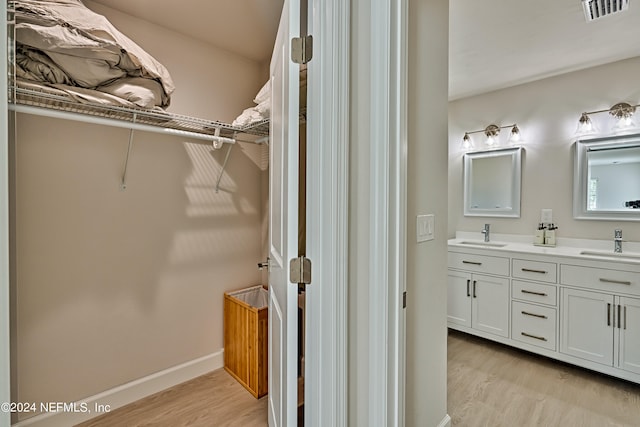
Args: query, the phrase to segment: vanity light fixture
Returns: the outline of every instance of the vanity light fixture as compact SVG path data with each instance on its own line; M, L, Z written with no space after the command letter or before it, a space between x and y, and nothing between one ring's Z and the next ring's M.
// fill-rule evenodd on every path
M514 126L512 127L510 136L509 141L512 143L516 143L521 142L521 136L519 128L514 123Z
M593 123L587 113L582 113L578 123L578 127L576 131L576 136L582 136L595 134L597 132L595 127Z
M508 142L512 144L522 143L520 130L516 124L505 126L499 126L494 124L490 124L485 129L466 132L463 137L462 146L463 150L469 150L473 148L470 135L472 134L481 132L485 134L486 138L485 142L486 146L492 148L500 145L499 138L500 130L506 128L512 128Z
M613 128L614 131L623 131L635 127L635 123L633 122L632 117L636 110L636 106L633 106L627 103L619 103L610 108L609 114L616 118L616 123Z
M473 148L473 144L471 138L468 133L465 132L462 143L462 149L467 151Z
M576 131L576 136L592 135L598 133L589 116L589 115L607 112L616 119L616 122L612 129L613 133L618 133L637 127L632 118L637 108L640 104L636 105L632 105L625 102L614 104L611 108L604 110L600 110L582 113L578 123L578 127Z

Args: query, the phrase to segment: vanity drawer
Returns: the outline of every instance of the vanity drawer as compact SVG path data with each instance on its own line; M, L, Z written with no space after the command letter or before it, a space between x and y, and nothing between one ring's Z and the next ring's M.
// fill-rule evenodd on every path
M448 267L451 268L465 270L474 272L498 275L505 276L509 276L509 258L480 255L452 252L448 252Z
M512 298L525 301L555 306L557 305L557 287L554 285L550 285L539 283L527 282L516 280L512 280Z
M556 309L514 301L512 303L512 339L551 350L556 350Z
M557 263L544 262L516 259L512 259L512 277L517 278L527 279L551 283L557 283Z
M606 292L627 294L640 295L640 274L635 272L579 266L569 265L562 264L560 270L560 281L562 284L593 289Z

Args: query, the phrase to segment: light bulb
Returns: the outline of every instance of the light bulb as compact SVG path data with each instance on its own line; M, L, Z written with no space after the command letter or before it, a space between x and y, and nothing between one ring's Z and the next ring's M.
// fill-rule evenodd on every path
M596 129L592 122L590 118L586 113L582 113L582 114L579 120L578 125L576 132L576 136L589 135L596 133Z
M517 125L514 125L511 131L511 134L509 140L512 143L516 143L521 142L521 136L519 128L518 129Z
M473 148L473 142L472 144L471 138L468 133L465 133L463 137L462 146L463 150L468 150L472 148Z
M613 130L614 132L618 132L625 131L631 129L635 127L635 124L632 119L631 116L627 116L625 115L617 120L616 124L614 125Z
M616 104L609 109L609 114L614 117L617 121L615 125L612 129L615 132L619 132L628 130L635 127L635 123L633 122L632 117L636 110L636 107L624 102Z
M487 146L492 146L497 145L498 141L497 137L498 137L500 131L500 127L494 124L491 124L485 128L485 134L487 138L485 142Z

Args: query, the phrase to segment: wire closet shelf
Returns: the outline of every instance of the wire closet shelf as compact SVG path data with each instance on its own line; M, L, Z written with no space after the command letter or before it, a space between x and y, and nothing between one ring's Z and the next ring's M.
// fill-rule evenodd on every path
M13 85L10 90L9 103L18 106L26 106L96 117L128 123L152 126L160 128L199 134L206 136L219 136L227 138L233 138L238 134L246 134L261 137L269 136L269 120L267 119L244 126L233 126L226 123L187 116L155 110L149 110L118 106L87 103L80 103L67 95L48 91L46 87L40 89L24 88Z

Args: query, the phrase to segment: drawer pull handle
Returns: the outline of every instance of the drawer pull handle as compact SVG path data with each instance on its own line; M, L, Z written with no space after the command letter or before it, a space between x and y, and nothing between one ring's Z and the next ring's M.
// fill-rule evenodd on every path
M599 278L600 282L616 284L626 285L630 286L632 284L631 281L624 281L608 279L604 278Z
M535 273L543 274L547 274L548 272L544 270L540 270L524 268L522 268L520 269L524 272Z
M522 311L520 312L524 315L531 316L539 318L545 319L549 318L545 315L542 315L528 312L524 311Z
M617 326L619 330L621 327L621 307L622 306L618 305L618 324Z
M476 286L477 282L475 279L473 282L473 298L477 298L476 291Z
M611 326L611 304L609 303L607 303L607 326Z
M524 290L521 290L522 293L535 295L540 296L547 296L547 294L542 292L538 292L526 290L522 289Z
M527 332L521 332L521 335L531 338L543 341L547 341L547 339L543 337L538 336L526 333Z
M466 293L467 297L470 297L470 282L469 278L466 282Z
M462 263L465 264L477 265L478 266L482 265L482 263L480 262L471 261L463 260Z

